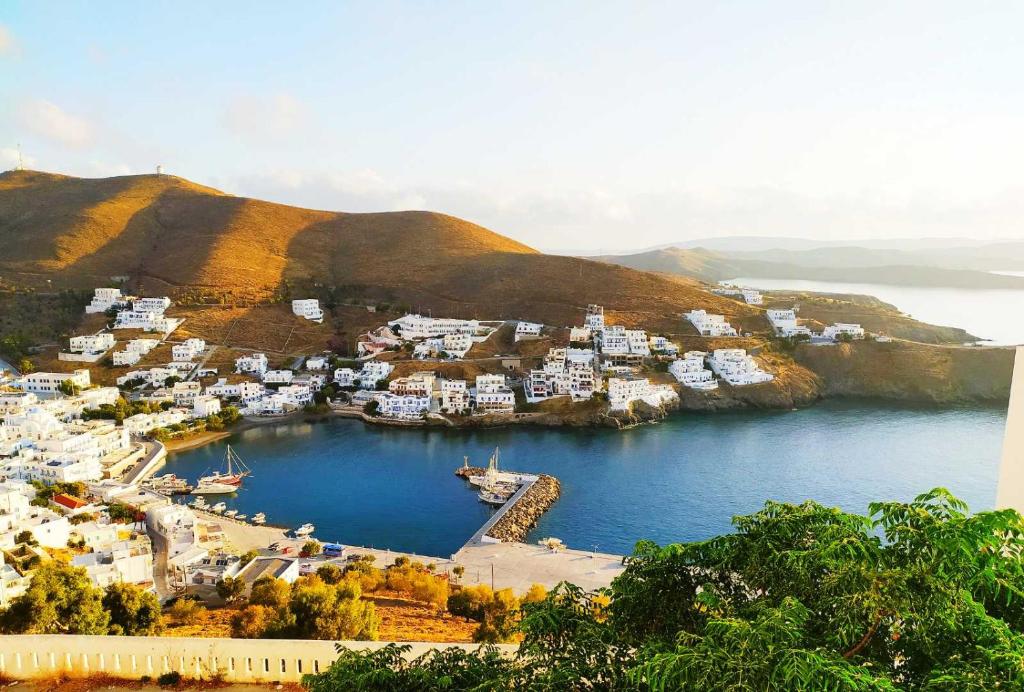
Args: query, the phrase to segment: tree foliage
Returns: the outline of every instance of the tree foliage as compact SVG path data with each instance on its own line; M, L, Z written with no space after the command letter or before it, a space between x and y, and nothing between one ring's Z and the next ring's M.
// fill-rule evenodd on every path
M110 615L110 634L133 636L159 635L163 628L160 602L156 595L133 584L115 583L108 586L102 600L102 605Z
M0 628L4 633L35 634L107 634L111 616L103 607L103 592L94 586L83 568L75 568L56 561L44 562L34 573L27 591L14 599L9 607L0 616Z
M477 689L834 690L976 690L1024 688L1024 566L1024 524L1019 513L1009 510L968 514L965 504L941 488L906 502L873 503L866 517L808 502L798 505L768 502L759 513L734 518L734 533L699 542L664 546L641 541L610 589L589 593L565 583L539 600L524 603L518 629L522 640L514 660L501 660L485 649L475 653L446 652L404 662L397 647L366 654L345 652L328 672L308 678L312 690L340 680L352 681L331 689L371 689L376 679L382 689Z

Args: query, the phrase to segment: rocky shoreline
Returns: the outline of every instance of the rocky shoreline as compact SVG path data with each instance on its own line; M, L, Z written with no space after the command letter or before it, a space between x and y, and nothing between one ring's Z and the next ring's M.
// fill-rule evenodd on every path
M560 497L560 483L556 477L539 473L538 478L526 492L504 514L487 532L486 536L505 542L525 543L526 536L536 525L540 518ZM464 479L485 474L486 470L480 467L464 466L456 470L455 474Z
M541 516L549 509L560 496L560 482L552 476L541 474L538 479L524 494L491 528L487 533L488 536L505 542L525 542L526 536L536 525Z

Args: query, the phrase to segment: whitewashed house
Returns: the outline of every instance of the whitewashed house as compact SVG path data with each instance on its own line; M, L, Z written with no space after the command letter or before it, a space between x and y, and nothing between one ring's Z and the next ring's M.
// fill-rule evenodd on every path
M388 388L390 393L397 395L423 397L431 398L436 377L432 372L421 371L410 375L406 377L400 377L395 379L390 382Z
M652 335L649 341L649 346L650 352L657 354L662 354L670 356L674 356L678 354L678 347L671 341L667 337Z
M705 310L699 309L685 314L684 316L698 331L702 336L717 337L733 337L737 336L737 330L728 323L723 315L715 314L709 314Z
M221 413L221 400L215 396L205 395L195 397L192 403L193 409L192 414L194 418L205 418L212 415Z
M595 333L603 331L605 327L605 319L603 306L594 304L589 304L584 320L584 326L588 328Z
M629 347L629 352L641 356L646 357L651 355L646 331L642 330L626 330L626 335Z
M521 321L516 324L514 339L515 342L526 340L539 339L543 326L542 324Z
M85 309L86 314L102 313L112 308L119 308L128 305L128 299L122 295L121 289L115 288L96 288L92 299Z
M88 369L77 369L72 373L37 372L24 375L13 382L13 386L24 391L39 394L54 394L60 392L61 384L66 381L70 382L76 389L87 389L91 384L90 373Z
M174 383L172 389L173 402L176 407L187 408L192 408L196 399L202 394L202 389L201 384L197 381L184 381Z
M506 378L504 374L485 374L476 376L475 401L477 414L510 414L514 412L515 406L515 395L507 385Z
M98 334L71 337L69 341L69 351L73 353L86 354L100 354L108 350L114 346L115 340L113 334L106 332L96 333Z
M305 363L305 369L313 371L320 371L328 368L328 358L321 356L310 356Z
M758 290L752 289L742 289L741 295L745 303L752 305L763 305L763 296Z
M471 334L456 333L458 334L446 334L443 338L442 349L450 355L456 358L464 358L472 346L473 340Z
M334 382L341 387L352 387L356 385L357 374L352 368L345 367L335 369L334 374Z
M235 362L235 369L236 373L256 375L261 376L268 370L269 366L267 356L262 353L254 353L250 355L239 357Z
M442 337L448 334L464 334L475 335L481 332L481 326L478 320L464 320L452 318L437 318L415 314L408 314L400 318L388 322L388 326L393 329L397 328L402 339L408 340Z
M755 359L743 349L716 349L708 361L714 373L733 386L742 386L767 382L773 380L773 375L760 369Z
M440 384L441 394L441 402L440 407L442 412L457 415L462 415L469 411L470 405L470 398L466 380L442 380Z
M201 355L206 348L206 344L205 340L197 338L191 338L180 344L175 344L172 348L172 356L174 361L188 362Z
M839 340L843 334L853 339L863 339L865 336L865 331L862 326L858 324L842 323L835 323L824 328L822 335L823 337L834 340Z
M706 390L718 389L718 382L714 378L713 372L705 367L706 353L701 351L689 351L680 359L673 361L669 367L669 372L679 382L685 386L695 389Z
M284 370L268 370L262 374L262 379L265 384L290 384L294 376L294 372L288 368Z
M570 328L570 342L575 343L584 343L589 342L594 338L590 327L584 326L581 327L575 326Z
M293 314L308 320L318 323L322 323L324 315L319 303L319 299L297 299L292 301L292 306Z
M430 409L431 396L404 395L389 393L384 393L377 399L379 403L378 413L383 416L391 418L408 419L419 419Z
M799 325L795 309L767 309L766 315L777 336L789 338L799 335L805 335L809 337L812 335L811 330L805 326Z
M145 312L162 313L168 309L172 304L171 300L167 297L150 297L148 298L135 298L132 302L132 310L139 312Z
M360 385L365 388L371 389L376 387L377 383L387 378L394 368L386 361L371 361L364 362L358 377Z
M616 411L629 410L635 402L642 401L652 406L659 406L667 404L679 397L670 386L653 384L646 378L625 378L611 377L608 382L608 397L611 410Z

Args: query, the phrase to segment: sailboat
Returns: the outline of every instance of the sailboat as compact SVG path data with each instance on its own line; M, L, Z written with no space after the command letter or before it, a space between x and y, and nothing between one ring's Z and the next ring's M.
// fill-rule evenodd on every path
M498 468L498 461L500 452L497 446L489 459L488 466L484 474L477 476L472 476L468 479L471 485L482 487L494 485L498 480L499 475Z
M209 486L217 487L226 486L240 487L243 479L251 475L251 471L237 454L236 454L228 444L225 459L225 469L200 478L198 482L198 487Z

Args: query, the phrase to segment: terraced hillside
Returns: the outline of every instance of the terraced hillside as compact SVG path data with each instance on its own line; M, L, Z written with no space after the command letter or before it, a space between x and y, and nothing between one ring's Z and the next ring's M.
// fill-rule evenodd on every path
M12 171L0 175L0 267L3 277L23 285L87 288L108 283L112 277L129 276L129 288L173 294L198 290L230 300L266 299L299 293L346 297L352 295L464 316L529 318L563 325L578 318L581 307L593 301L614 307L623 323L644 323L653 328L693 307L711 308L738 319L750 318L755 312L738 303L707 294L691 279L652 274L609 264L568 257L546 255L475 224L443 214L423 211L355 214L311 210L232 196L171 176L142 175L99 179L83 179L29 171Z

